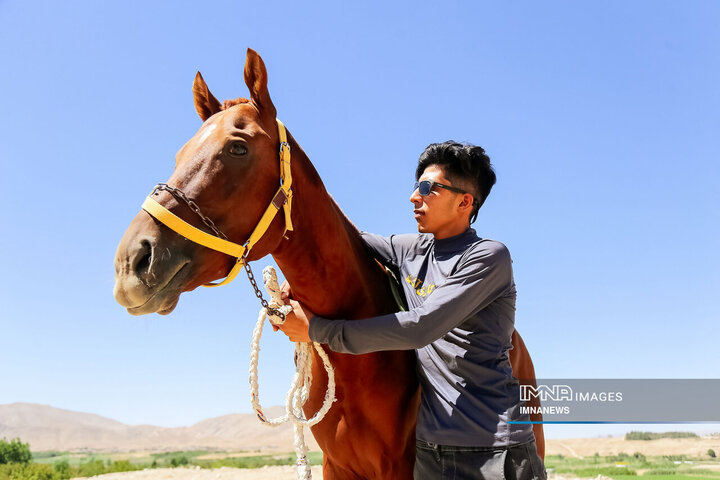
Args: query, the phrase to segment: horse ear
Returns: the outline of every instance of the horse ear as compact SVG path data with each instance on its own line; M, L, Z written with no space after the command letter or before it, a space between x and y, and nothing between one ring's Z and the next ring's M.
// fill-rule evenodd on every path
M257 52L248 47L244 75L245 82L250 92L252 101L259 109L264 114L270 116L274 119L276 115L276 110L270 98L267 86L267 71L264 62Z
M220 103L209 90L200 72L198 70L193 85L194 104L197 112L202 120L204 121L214 114L220 111L221 107Z

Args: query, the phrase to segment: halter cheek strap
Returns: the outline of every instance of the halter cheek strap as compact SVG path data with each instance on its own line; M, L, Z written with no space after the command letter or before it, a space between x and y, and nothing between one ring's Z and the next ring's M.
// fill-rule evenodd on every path
M241 245L207 233L191 225L178 217L149 196L144 201L142 208L161 223L189 240L206 247L226 254L238 259L225 279L218 283L205 284L206 287L214 287L228 284L235 278L241 269L246 264L248 255L253 247L267 231L280 208L284 208L285 218L285 232L294 230L291 219L292 184L291 165L291 153L286 130L281 120L277 120L280 142L280 186L258 223L245 243Z

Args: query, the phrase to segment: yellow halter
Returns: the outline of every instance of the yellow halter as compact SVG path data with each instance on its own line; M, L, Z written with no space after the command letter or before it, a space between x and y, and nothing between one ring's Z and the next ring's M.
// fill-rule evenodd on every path
M281 207L285 210L285 231L293 231L291 216L292 185L291 164L291 153L287 138L286 130L281 120L277 119L280 142L280 186L249 238L244 244L240 245L207 233L189 224L172 213L149 196L144 201L142 208L152 216L169 228L193 242L237 258L237 261L227 276L222 282L205 284L204 287L214 287L228 284L234 279L245 264L252 248L266 232Z

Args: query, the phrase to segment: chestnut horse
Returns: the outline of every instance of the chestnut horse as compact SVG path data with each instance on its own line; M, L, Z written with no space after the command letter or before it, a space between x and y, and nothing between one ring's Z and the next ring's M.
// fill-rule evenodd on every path
M258 54L248 48L244 76L251 98L219 102L211 93L198 71L193 87L195 107L204 124L176 155L175 170L167 182L196 203L203 216L233 241L242 243L248 238L277 191L281 169L278 160L280 142L275 108L268 93L266 67ZM382 269L366 250L358 232L329 195L310 160L288 132L292 174L292 231L286 231L286 213L281 209L247 257L248 262L271 254L292 286L294 297L322 316L332 318L361 319L398 310ZM395 351L358 355L348 355L327 351L336 370L336 402L323 420L311 429L324 454L324 479L364 478L412 479L415 449L415 423L420 394L415 374L415 357L413 351ZM143 210L134 218L120 242L115 259L115 299L133 315L152 313L168 314L176 307L180 294L229 274L236 259L187 240ZM181 219L207 232L200 215L168 190L156 190L152 198ZM514 332L511 358L516 378L535 379L532 363L518 332ZM318 356L315 352L311 395L305 409L310 416L320 407L328 380ZM541 425L535 429L539 454L544 448Z

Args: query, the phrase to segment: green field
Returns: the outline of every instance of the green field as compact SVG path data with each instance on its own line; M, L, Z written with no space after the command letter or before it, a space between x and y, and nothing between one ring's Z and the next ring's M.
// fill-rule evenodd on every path
M156 462L160 467L171 466L172 460L175 459L175 463L182 461L183 457L188 460L189 465L194 458L211 453L223 453L221 452L213 452L203 450L199 451L182 451L159 453L144 453L140 454L128 453L94 453L60 452L56 451L40 452L33 452L33 463L53 465L58 462L67 462L71 466L76 467L83 464L99 461L105 464L121 461L127 461L134 465L140 465L149 466Z
M637 453L633 455L622 454L615 456L601 456L597 455L580 459L554 455L548 456L545 461L548 472L564 473L571 474L584 478L594 478L601 475L615 479L628 480L633 477L640 477L644 479L666 480L699 479L720 480L720 461L714 458L691 458L683 456L671 456L649 457Z
M294 465L296 461L295 453L288 453L268 455L253 455L233 456L229 453L224 458L221 452L195 451L180 451L160 453L81 453L52 451L54 452L33 452L33 460L29 463L14 463L0 464L0 480L67 480L78 477L90 477L102 474L159 468L194 466L207 469L226 467L243 468L258 468L263 466L284 465ZM322 464L322 452L310 452L307 457L312 465ZM198 458L211 453L221 458L209 459Z
M256 468L268 465L295 465L295 453L268 455L254 455L248 452L245 456L232 456L238 453L199 451L176 451L161 453L112 453L34 452L32 463L28 465L2 465L0 469L0 480L66 480L76 477L87 477L105 473L129 471L150 468L162 468L184 466L198 466L206 469L223 467ZM546 466L549 473L570 474L583 478L595 478L599 475L620 480L628 480L639 477L648 480L720 480L720 459L707 457L693 458L685 456L669 456L647 457L639 453L631 455L602 456L598 455L582 458L569 458L558 454L546 457ZM322 463L322 453L314 452L309 455L310 463L317 465ZM211 453L219 458L212 459L200 458Z
M163 468L189 465L204 468L218 468L223 466L241 468L256 468L268 465L290 465L295 464L296 458L294 453L234 456L227 452L218 451L196 450L194 451L178 451L158 453L85 453L52 451L46 452L33 452L33 463L51 465L67 463L69 467L79 468L101 464L110 469L114 466L132 466L128 469L157 468ZM312 465L322 464L322 452L309 452L308 457ZM227 454L226 457L209 460L197 458L211 454L218 455ZM243 452L232 452L236 455Z

